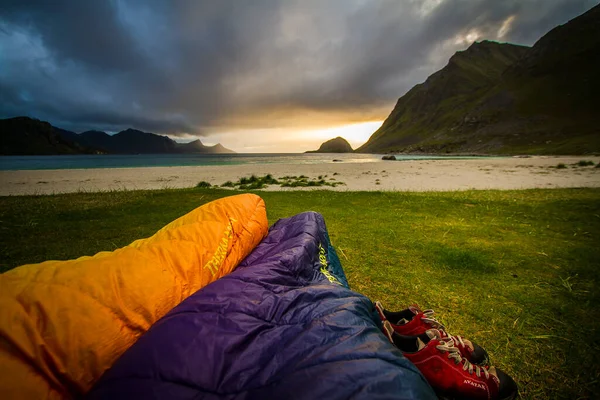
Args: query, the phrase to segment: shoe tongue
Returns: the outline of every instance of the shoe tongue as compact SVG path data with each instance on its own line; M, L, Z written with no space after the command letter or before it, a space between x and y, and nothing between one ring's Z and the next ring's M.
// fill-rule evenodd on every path
M392 343L393 343L393 334L394 330L389 321L385 320L386 321L383 321L384 332L385 334Z
M414 314L416 315L423 312L421 310L418 305L410 305L408 309Z
M419 338L417 336L417 342L418 350L416 351L419 351L426 347L426 346L423 341Z
M498 375L495 367L494 366L490 366L488 370L489 374L493 376L499 381Z

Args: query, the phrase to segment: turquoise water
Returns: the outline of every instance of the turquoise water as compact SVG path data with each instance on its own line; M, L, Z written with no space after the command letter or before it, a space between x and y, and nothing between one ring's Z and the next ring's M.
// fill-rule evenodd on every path
M211 155L187 154L143 154L141 155L82 155L38 156L0 156L0 170L26 170L59 169L119 168L162 167L173 166L199 166L222 165L267 164L318 164L339 162L352 163L387 162L381 160L382 155L372 154L233 154ZM415 155L396 155L398 159L405 160L426 159L475 158L467 157L430 156Z

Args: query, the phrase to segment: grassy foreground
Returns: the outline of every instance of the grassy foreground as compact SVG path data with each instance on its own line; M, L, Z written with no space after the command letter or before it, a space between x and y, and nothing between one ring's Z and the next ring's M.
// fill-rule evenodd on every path
M518 383L524 399L566 399L591 398L600 392L600 290L600 190L594 189L553 190L475 191L444 193L395 193L314 191L258 193L266 200L269 222L307 210L322 212L352 288L384 303L390 308L403 308L412 303L434 309L449 331L472 339L487 349L493 363L513 376ZM149 236L165 224L204 203L239 192L216 189L174 190L67 194L46 196L0 197L0 269L6 270L21 264L53 259L66 259L122 247L135 239Z

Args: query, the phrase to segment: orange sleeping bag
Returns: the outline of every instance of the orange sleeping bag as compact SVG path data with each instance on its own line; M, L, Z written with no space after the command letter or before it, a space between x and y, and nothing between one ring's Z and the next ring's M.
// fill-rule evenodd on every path
M115 360L160 318L194 292L233 270L267 234L268 226L264 201L256 195L244 194L215 201L202 206L167 225L150 238L138 240L123 248L69 261L48 261L19 267L0 275L0 392L2 398L68 398L85 394Z

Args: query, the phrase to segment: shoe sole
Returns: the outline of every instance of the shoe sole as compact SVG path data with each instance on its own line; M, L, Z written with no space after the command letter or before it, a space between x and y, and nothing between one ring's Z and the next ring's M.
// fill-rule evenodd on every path
M463 398L457 397L449 397L444 395L437 392L436 393L436 394L439 400L464 400ZM498 400L514 400L518 398L520 394L516 393L515 393L507 397L495 399Z

